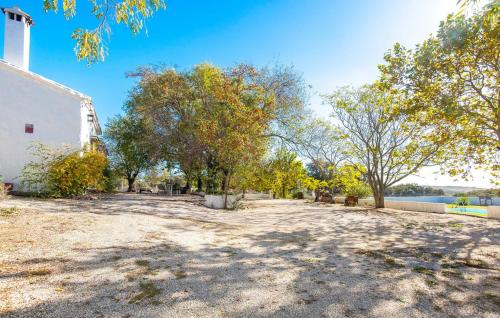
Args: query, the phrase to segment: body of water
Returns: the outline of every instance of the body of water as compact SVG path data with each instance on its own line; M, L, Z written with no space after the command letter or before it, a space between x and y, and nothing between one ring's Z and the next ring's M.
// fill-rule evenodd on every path
M418 202L441 203L454 204L458 197L451 196L414 196L412 197L385 197L385 201L397 201ZM472 205L479 205L479 197L469 197L470 203ZM493 197L492 200L492 205L500 206L500 197Z

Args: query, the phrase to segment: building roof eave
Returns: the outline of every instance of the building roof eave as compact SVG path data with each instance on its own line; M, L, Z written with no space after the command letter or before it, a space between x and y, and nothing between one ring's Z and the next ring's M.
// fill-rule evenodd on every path
M95 120L96 132L100 135L102 134L102 130L98 120L97 114L93 105L91 97L68 87L37 74L30 71L27 71L4 60L0 58L0 67L3 66L7 67L12 70L19 72L19 74L29 77L40 82L67 94L71 95L80 99L89 106L94 116Z
M68 87L52 80L46 78L40 75L30 71L27 71L0 58L0 64L10 68L15 71L20 72L20 74L29 76L34 79L49 85L70 94L81 98L82 99L86 99L91 100L91 97Z

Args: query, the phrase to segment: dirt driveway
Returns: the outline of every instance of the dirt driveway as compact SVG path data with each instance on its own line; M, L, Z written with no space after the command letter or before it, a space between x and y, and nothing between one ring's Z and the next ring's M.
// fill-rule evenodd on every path
M371 210L284 200L246 202L243 210L222 212L201 207L198 197L185 196L172 198L134 194L112 196L90 201L62 200L39 200L12 198L0 202L0 316L15 317L360 317L500 317L500 222L465 216L416 213L388 210Z

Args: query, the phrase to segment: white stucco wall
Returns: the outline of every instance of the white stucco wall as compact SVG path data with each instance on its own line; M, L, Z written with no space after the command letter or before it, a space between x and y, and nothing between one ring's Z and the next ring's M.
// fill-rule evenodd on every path
M217 209L222 209L224 208L225 196L223 195L205 195L205 200L204 205L210 208ZM230 208L234 208L237 202L241 199L242 195L238 194L239 195L228 195L227 198L227 207Z
M86 115L88 111L82 102L82 97L72 93L53 84L37 77L30 73L21 71L9 65L0 62L0 172L5 182L11 182L17 185L20 181L18 177L23 167L31 158L28 148L34 143L39 142L52 147L60 147L64 145L68 145L77 149L81 148L85 142L89 142L88 136L90 132L81 128L84 124L88 125ZM25 124L34 124L34 134L25 133Z
M487 209L487 217L489 218L496 219L500 220L500 206L488 206Z
M81 146L85 146L86 144L90 143L92 135L96 135L96 133L94 127L89 123L88 118L87 116L92 114L92 111L90 107L87 103L83 102L82 102L80 106L80 144Z
M446 213L446 204L442 203L415 202L397 201L385 201L385 207L387 208L400 210L404 210L422 212L442 213Z

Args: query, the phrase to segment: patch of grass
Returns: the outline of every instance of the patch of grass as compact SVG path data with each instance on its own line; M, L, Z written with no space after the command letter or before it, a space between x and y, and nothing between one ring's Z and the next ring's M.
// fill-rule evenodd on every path
M150 265L150 262L147 260L135 260L135 264L139 266L143 266L146 267Z
M0 216L6 216L4 217L13 216L19 214L21 211L22 210L16 207L9 207L7 208L0 208Z
M185 271L181 270L179 271L174 272L174 277L175 275L176 279L183 279L187 277L187 273Z
M133 304L138 303L147 298L151 298L157 295L161 292L159 288L158 288L150 281L140 281L139 285L141 292L132 297L129 301L130 304Z
M464 226L464 224L460 223L451 223L447 225L450 227L456 229L462 229Z
M384 263L389 266L396 267L403 267L405 266L399 263L392 257L381 252L372 250L358 250L354 252L357 254L362 255L363 255L374 258L383 259Z
M117 255L111 257L111 261L117 261L121 259L121 256Z
M444 256L442 253L438 252L431 252L431 254L433 257L441 259L445 257Z
M357 250L355 253L359 255L364 255L370 257L377 258L381 258L383 255L380 253L376 251L370 250Z
M312 263L319 263L321 260L318 258L308 258L304 260L305 262Z
M402 267L405 266L401 264L396 261L393 257L389 256L385 256L384 260L385 264L394 267Z
M301 299L296 302L299 304L304 304L309 305L317 301L317 300L314 296L310 295L308 295L309 297Z
M416 256L420 259L424 261L429 262L432 260L431 255L427 253L418 253Z
M415 223L409 223L403 226L405 227L403 228L408 229L413 229L417 226L419 225Z
M430 276L434 276L434 271L425 267L419 265L415 265L417 266L414 266L413 270L419 273L422 273Z
M129 281L133 281L141 277L149 275L156 275L159 273L155 271L152 268L147 265L140 265L141 267L130 272L125 275L125 278ZM143 264L145 263L140 263Z
M460 265L456 263L444 262L442 262L441 267L446 269L451 268L456 268L460 267Z
M44 276L49 275L53 272L52 269L44 268L40 269L37 269L29 270L25 272L25 275L30 276Z
M445 270L441 272L442 275L446 277L451 277L464 279L464 277L463 273L455 270Z
M489 269L489 267L487 263L482 260L478 259L466 259L464 264L469 267L471 267L483 269Z
M481 295L485 298L492 302L498 307L500 307L500 295L495 293L489 292L485 292Z
M226 253L227 258L228 257L232 257L237 255L238 253L236 251L232 250L227 250L223 252Z
M482 209L486 208L484 206L472 205L461 206L456 204L447 204L445 205L449 208L464 208L462 207L469 208L478 208Z
M433 309L436 311L442 312L443 310L443 309L440 305L433 303Z
M427 286L431 288L436 288L434 287L438 286L439 283L437 281L430 279L426 279L425 282Z
M129 282L136 280L140 275L140 273L134 272L130 272L126 274L125 277Z

